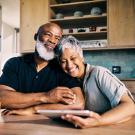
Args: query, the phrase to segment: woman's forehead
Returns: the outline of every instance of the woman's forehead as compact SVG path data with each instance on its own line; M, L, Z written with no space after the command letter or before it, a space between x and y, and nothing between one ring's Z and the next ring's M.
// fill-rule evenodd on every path
M70 44L72 43L66 42L68 43L64 43L62 46L63 52L66 48L67 49L74 51L77 51L77 49L76 45Z
M64 58L64 56L68 57L69 56L73 56L78 55L78 52L71 48L65 48L63 51L62 55Z

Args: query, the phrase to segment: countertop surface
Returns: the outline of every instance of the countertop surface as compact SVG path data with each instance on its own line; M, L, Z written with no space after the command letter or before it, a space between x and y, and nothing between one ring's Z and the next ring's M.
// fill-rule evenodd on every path
M47 135L83 135L106 135L135 135L135 117L132 119L126 122L119 124L115 125L98 127L86 129L78 129L76 128L72 125L63 121L55 121L46 117L42 115L24 116L19 116L11 115L9 116L5 116L4 118L5 122L4 123L0 123L0 135L44 135L42 134Z

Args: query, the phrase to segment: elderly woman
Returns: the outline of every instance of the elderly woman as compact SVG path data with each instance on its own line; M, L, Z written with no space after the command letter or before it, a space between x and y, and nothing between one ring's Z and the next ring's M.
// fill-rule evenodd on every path
M83 89L85 97L85 109L89 109L90 111L89 117L85 118L73 115L68 115L62 116L62 119L66 120L72 123L81 128L85 128L99 126L105 125L114 124L124 121L128 119L135 114L135 109L134 100L130 92L121 81L108 70L104 67L87 64L84 61L82 50L79 44L78 40L71 36L66 36L68 37L63 37L59 44L59 46L56 51L60 64L63 70L68 74L73 77L77 77L83 85Z

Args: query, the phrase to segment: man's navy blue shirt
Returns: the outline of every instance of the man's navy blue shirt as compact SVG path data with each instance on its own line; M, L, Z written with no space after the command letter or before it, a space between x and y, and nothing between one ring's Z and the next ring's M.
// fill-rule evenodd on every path
M0 78L0 84L6 85L15 89L16 91L21 92L27 93L34 92L47 92L52 89L58 86L64 86L70 88L74 87L78 87L80 86L78 80L75 78L70 77L70 76L63 71L62 70L59 65L57 61L55 60L50 61L48 65L44 68L38 72L36 70L36 64L34 58L34 53L30 54L28 54L24 56L11 58L11 59L7 61L4 67L2 76Z

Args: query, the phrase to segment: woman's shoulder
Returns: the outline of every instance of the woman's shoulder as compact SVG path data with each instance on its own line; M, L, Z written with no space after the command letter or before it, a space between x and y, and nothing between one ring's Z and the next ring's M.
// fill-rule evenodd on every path
M111 72L109 71L110 70L105 67L92 65L87 64L86 71L87 69L86 74L90 74L89 75L94 77L97 78L101 78L106 76L106 74L108 74L112 76L113 76Z
M94 71L101 73L104 72L108 71L107 72L109 71L110 72L106 67L98 66L94 66Z
M87 70L92 70L92 72L97 73L103 73L107 71L108 72L110 72L106 67L98 66L87 64Z

